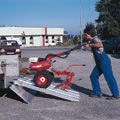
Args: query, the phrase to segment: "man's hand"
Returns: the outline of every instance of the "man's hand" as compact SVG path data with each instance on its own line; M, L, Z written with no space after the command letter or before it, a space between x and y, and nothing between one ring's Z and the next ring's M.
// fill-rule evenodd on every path
M88 44L83 45L87 48L89 48L91 46Z

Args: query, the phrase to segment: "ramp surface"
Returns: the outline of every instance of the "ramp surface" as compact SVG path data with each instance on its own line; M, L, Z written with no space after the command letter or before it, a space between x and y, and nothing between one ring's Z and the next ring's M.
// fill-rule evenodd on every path
M42 92L42 93L51 95L57 97L67 100L72 101L79 101L80 99L80 97L79 92L75 91L71 89L61 90L63 89L55 88L55 85L51 84L48 88L44 89L46 88L40 88L36 86L35 85L33 81L32 80L32 79L26 77L22 78L18 78L15 82L14 80L14 84L9 88L13 91L26 102L29 102L29 98L30 99L34 96L31 96L31 94L23 88L27 88L35 91Z

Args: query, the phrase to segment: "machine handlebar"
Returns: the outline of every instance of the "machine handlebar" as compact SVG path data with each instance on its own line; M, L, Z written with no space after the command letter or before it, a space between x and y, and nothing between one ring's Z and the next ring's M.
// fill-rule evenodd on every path
M86 44L81 44L79 45L78 45L72 48L71 49L64 52L53 54L49 54L44 58L49 59L51 59L55 57L58 57L63 59L67 58L70 53L75 50L80 49L82 49L80 48Z

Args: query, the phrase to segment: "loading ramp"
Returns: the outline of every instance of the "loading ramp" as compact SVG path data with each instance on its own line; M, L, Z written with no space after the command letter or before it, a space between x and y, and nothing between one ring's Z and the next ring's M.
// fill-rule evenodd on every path
M79 91L78 93L77 91L70 89L65 89L65 90L58 88L56 88L56 86L52 84L47 88L42 88L35 86L35 85L32 79L31 79L27 77L23 77L19 78L13 82L13 83L10 87L10 89L14 92L22 99L27 103L29 103L32 99L34 97L34 93L36 93L32 91L35 91L46 94L54 96L60 98L71 101L79 101L80 99Z

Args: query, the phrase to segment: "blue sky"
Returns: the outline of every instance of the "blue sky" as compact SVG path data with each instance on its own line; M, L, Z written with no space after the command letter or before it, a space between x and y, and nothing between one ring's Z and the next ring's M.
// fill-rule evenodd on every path
M51 27L63 27L70 34L78 34L80 33L81 25L80 23L82 23L82 29L83 29L86 23L89 22L94 22L94 20L98 17L98 13L95 10L96 1L97 2L100 0L0 0L0 25L15 26L27 26L32 27L30 26ZM80 18L80 13L82 13L81 16ZM81 6L80 4L81 2Z

